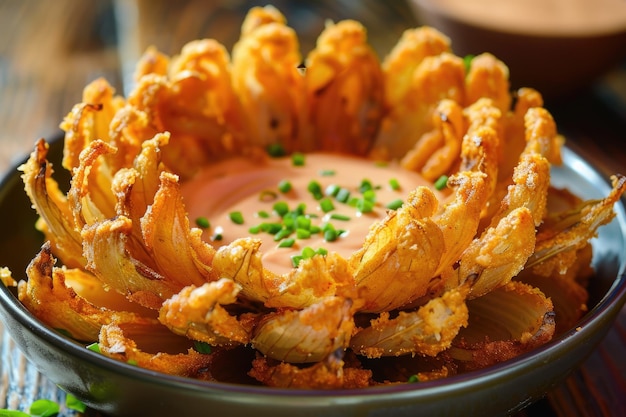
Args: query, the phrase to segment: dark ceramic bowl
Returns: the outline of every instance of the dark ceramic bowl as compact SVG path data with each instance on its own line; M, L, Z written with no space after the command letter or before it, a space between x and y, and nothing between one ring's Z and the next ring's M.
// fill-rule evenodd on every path
M159 415L270 416L431 416L489 416L504 415L521 409L538 399L560 382L588 356L605 335L626 300L626 216L623 202L617 206L617 218L610 224L602 228L594 242L595 252L594 263L597 273L591 284L590 310L573 329L562 334L549 343L531 352L487 369L429 382L340 391L307 391L204 382L161 374L112 360L91 351L43 325L24 308L11 290L0 285L0 318L24 354L40 371L64 390L73 394L91 407L104 413L118 416ZM19 174L13 169L2 181L0 191L0 211L2 230L0 234L0 265L10 266L16 279L23 277L26 265L41 246L41 237L34 231L33 224L36 218L24 193ZM576 153L567 147L564 151L565 166L554 169L554 185L568 187L583 197L593 198L606 196L610 188L605 177ZM54 161L60 161L61 141L55 141L52 147Z
M570 20L557 24L559 17L569 15L558 8L565 6L566 1L544 1L539 10L525 12L522 16L513 16L506 19L490 19L491 13L480 13L480 7L498 7L498 13L504 13L504 6L515 6L506 2L483 1L479 2L465 1L463 9L446 6L451 1L435 0L410 0L419 22L437 28L451 38L453 51L460 56L471 54L475 55L488 51L503 61L509 67L512 88L531 87L540 91L546 99L562 98L588 86L626 59L626 11L623 5L604 25L591 18L579 25L567 24ZM520 4L527 4L526 11L540 2L522 0L514 2L522 11ZM592 0L588 4L598 7ZM555 20L554 24L549 24L549 19ZM472 5L471 13L462 11L469 10Z

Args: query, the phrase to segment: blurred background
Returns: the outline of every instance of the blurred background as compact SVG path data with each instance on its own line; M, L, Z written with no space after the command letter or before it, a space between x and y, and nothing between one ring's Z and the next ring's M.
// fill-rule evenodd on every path
M204 37L216 38L230 49L238 37L243 17L250 7L268 3L243 0L104 0L80 1L0 0L0 143L3 149L0 166L3 170L29 150L36 138L55 136L62 118L80 98L82 87L96 77L105 76L120 94L136 59L148 45L154 45L166 54L175 54L188 41ZM570 96L594 82L595 88L611 102L610 107L626 118L626 81L624 63L626 56L626 3L622 0L477 0L470 2L462 0L343 0L299 1L277 0L272 3L286 15L288 22L299 34L303 56L311 50L327 19L337 20L349 18L361 21L367 27L370 42L382 60L406 28L427 24L437 27L452 38L453 49L459 56L490 51L510 65L513 86L532 86L541 90L547 98Z

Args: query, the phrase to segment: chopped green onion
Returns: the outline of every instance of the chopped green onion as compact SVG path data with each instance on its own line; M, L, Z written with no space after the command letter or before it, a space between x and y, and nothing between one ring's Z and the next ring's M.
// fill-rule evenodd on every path
M349 200L350 196L350 192L348 189L344 188L340 188L335 197L339 202L345 203Z
M201 217L203 216L196 218L195 222L197 226L203 229L206 229L210 228L210 224L209 220L205 217Z
M335 197L339 191L340 189L340 187L338 185L334 184L329 184L331 185L328 185L325 191L325 193L327 196L331 196Z
M376 192L372 189L363 192L363 198L369 201L374 202L376 201Z
M271 215L267 212L263 210L260 211L256 213L259 218L269 218L270 216Z
M261 229L261 225L257 225L250 227L248 230L250 234L256 234L260 233Z
M217 233L210 238L214 241L221 241L223 239L223 235L221 233Z
M277 241L279 241L291 235L292 231L292 230L284 228L280 230L274 235L274 240Z
M129 365L136 366L138 365L137 361L133 359L129 359L128 361L127 359L127 362Z
M407 381L409 383L413 383L420 382L419 377L418 375L414 374L409 377Z
M288 193L292 188L292 183L287 180L281 180L278 185L278 189L283 193Z
M326 229L324 232L324 240L328 242L332 242L336 240L338 236L337 231L333 229Z
M372 201L365 199L359 199L356 206L357 210L361 213L369 213L373 211L374 204Z
M468 54L463 59L464 66L466 74L469 73L469 72L471 65L472 60L476 57L474 56L476 55Z
M101 351L98 343L96 342L95 342L86 346L87 349L96 353L101 353Z
M323 195L321 187L321 186L318 181L313 180L311 181L310 181L307 187L307 189L313 196L316 200L322 199Z
M289 208L287 203L283 201L279 201L273 205L273 209L278 215L282 217L286 215L289 211Z
M359 187L359 192L363 193L369 190L372 190L373 188L371 181L367 179L363 179Z
M306 208L306 204L304 203L300 203L296 208L294 211L297 215L301 215L305 214Z
M403 205L404 201L401 199L396 199L386 205L386 208L393 210L397 210L398 209Z
M285 156L286 153L285 150L281 144L275 143L277 144L272 144L267 147L267 153L272 157L280 157Z
M447 187L448 176L444 175L443 175L437 179L434 185L436 189L440 191Z
M306 246L308 247L303 248L302 253L303 260L304 259L309 259L313 257L316 253L316 252L313 248Z
M205 354L210 354L212 351L211 345L205 342L199 341L194 341L194 348L197 352Z
M274 235L282 230L283 226L279 223L262 223L261 226L261 230L270 234Z
M299 264L303 259L302 255L293 255L291 258L293 267L298 267Z
M320 206L321 210L325 213L327 213L335 209L334 205L330 199L326 198L320 201Z
M308 229L298 228L296 230L296 234L297 238L302 239L306 239L310 238L311 234L311 233Z
M319 255L320 255L324 256L328 254L328 250L324 248L317 248L319 249L315 252Z
M291 238L289 238L281 241L278 245L279 248L287 248L292 247L295 243L295 239Z
M310 218L303 215L299 215L296 219L296 227L304 229L309 230L311 226L311 220Z
M87 409L86 404L79 400L73 395L69 393L66 393L65 404L67 408L72 410L77 411L80 413L84 413Z
M392 190L396 191L400 190L401 187L399 181L395 178L393 178L389 180L389 184Z
M337 213L332 213L330 217L332 219L344 221L349 221L350 219L350 217L349 216Z
M230 213L229 212L229 217L232 222L240 225L244 223L244 221L243 214L239 211L235 211Z
M56 402L52 400L46 399L37 399L30 405L29 410L30 415L42 417L50 417L56 415L60 412L60 405Z
M318 173L322 176L332 176L336 174L336 171L331 169L324 169L326 170L322 170Z
M292 164L295 166L304 166L305 164L305 155L301 153L297 152L296 152L294 153L293 153L291 158L292 160Z

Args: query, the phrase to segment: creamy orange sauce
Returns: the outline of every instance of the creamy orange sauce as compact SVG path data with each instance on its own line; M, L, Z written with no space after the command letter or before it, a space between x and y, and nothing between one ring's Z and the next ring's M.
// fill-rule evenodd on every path
M226 245L240 237L254 237L262 240L263 265L275 273L284 273L293 268L291 257L301 254L304 247L334 251L347 258L362 246L372 223L383 218L388 211L387 204L398 199L405 200L411 190L422 185L433 187L417 173L407 171L395 165L382 166L372 161L351 157L326 154L307 154L303 166L295 166L290 158L269 158L258 161L241 158L230 159L207 167L194 178L182 184L182 192L191 222L200 217L208 219L211 226L203 231L203 238L215 247ZM280 247L273 234L263 232L251 233L250 229L265 223L282 223L282 218L272 209L277 202L286 203L290 210L295 210L299 205L304 204L303 215L310 220L312 226L322 229L329 221L337 231L344 231L333 242L325 241L323 232L313 233L307 238L297 238L295 233L288 237L295 240L292 247ZM371 212L363 213L350 204L339 201L336 196L326 195L319 200L307 189L312 180L318 183L323 194L333 185L348 190L352 198L364 198L359 189L364 179L372 185L376 199ZM236 224L230 217L231 212L240 212L244 223ZM282 192L277 185L282 181L290 181L291 191ZM327 213L323 209L323 200L329 200L335 208ZM401 186L395 191L391 185L393 179ZM350 220L333 219L344 216ZM265 212L270 217L263 217Z

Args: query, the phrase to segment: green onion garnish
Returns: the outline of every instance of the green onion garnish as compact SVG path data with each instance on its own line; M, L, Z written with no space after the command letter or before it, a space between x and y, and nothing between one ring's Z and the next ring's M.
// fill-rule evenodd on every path
M363 179L360 184L359 188L359 192L363 193L369 190L373 190L373 186L370 180L367 179Z
M393 210L396 210L400 208L403 204L404 203L402 199L396 199L386 205L386 208Z
M313 196L316 200L322 199L323 195L321 186L318 181L313 180L311 181L310 181L307 187L307 189Z
M332 219L344 221L349 221L350 219L350 217L349 216L337 213L332 213L330 217Z
M407 381L409 383L414 383L419 382L419 376L415 374L409 377Z
M322 170L318 173L322 176L332 176L336 174L336 171L331 169L324 169L326 170Z
M203 216L196 218L195 222L197 226L203 229L206 229L210 228L210 224L209 220L205 217L201 217Z
M286 215L289 211L289 208L287 203L283 201L279 201L273 205L273 209L278 215L282 217Z
M97 353L101 353L101 351L98 343L96 342L95 342L86 346L87 349Z
M336 230L334 229L326 229L324 232L324 240L328 242L332 242L336 240L338 236L338 234Z
M335 197L336 197L337 201L344 203L345 203L349 200L350 196L350 192L348 189L344 188L340 188L337 193Z
M297 152L296 152L294 153L293 153L291 158L292 160L292 164L295 166L304 166L305 164L305 155L301 153Z
M267 147L267 153L272 157L280 157L285 156L286 153L285 150L281 144L275 143L277 144L272 144Z
M389 180L389 184L392 190L397 191L401 188L398 180L394 178L393 178Z
M471 65L472 60L476 57L474 56L476 55L468 54L463 59L464 66L466 74L469 72Z
M441 175L436 181L434 185L436 189L440 191L447 187L448 176L446 175Z
M295 239L291 238L287 238L289 239L283 239L278 245L279 248L288 248L293 246L295 242Z
M326 198L320 201L320 206L321 210L325 213L327 213L335 209L334 205L330 199Z
M229 217L232 222L240 225L244 223L244 221L243 214L239 211L235 211L230 213L229 212Z
M205 342L199 341L194 341L194 348L197 352L205 354L210 354L212 351L211 345Z
M287 180L281 180L278 185L278 189L283 193L288 193L292 188L292 183Z
M363 198L364 199L359 199L356 206L357 210L361 213L369 213L373 211L374 203L371 201L367 199Z

